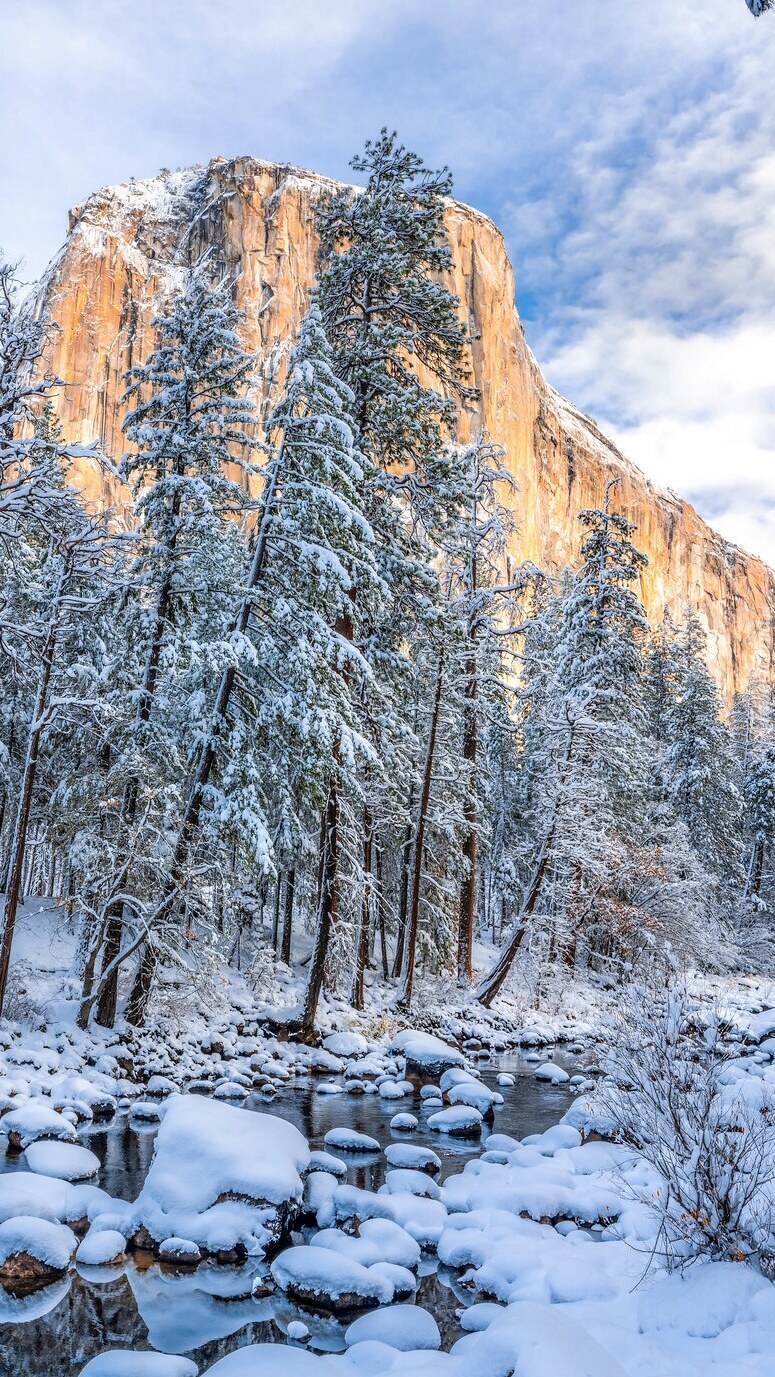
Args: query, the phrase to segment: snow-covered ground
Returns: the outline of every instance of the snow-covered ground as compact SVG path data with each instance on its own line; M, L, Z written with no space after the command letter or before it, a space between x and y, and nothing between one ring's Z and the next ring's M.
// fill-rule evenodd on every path
M37 915L21 926L20 968L31 972L19 1021L0 1024L0 1152L7 1145L13 1170L0 1173L0 1271L6 1291L5 1318L30 1318L37 1284L58 1285L76 1268L94 1282L126 1273L149 1309L152 1346L186 1348L186 1327L165 1324L165 1264L189 1299L192 1337L225 1277L245 1273L238 1308L244 1325L270 1305L287 1342L237 1348L208 1369L213 1377L351 1377L363 1371L447 1377L772 1377L775 1361L775 1286L746 1263L698 1261L682 1272L666 1272L655 1255L663 1181L635 1151L591 1136L606 1123L594 1095L599 1081L597 1031L619 996L597 984L548 986L537 1008L520 991L490 1015L439 987L435 1001L423 992L423 1028L401 1029L374 985L363 1016L332 1000L324 1007L322 1045L313 1048L282 1042L264 1020L265 1004L238 974L225 983L215 1003L163 1008L144 1032L77 1030L69 978L74 940L59 917L42 923ZM382 1151L381 1143L343 1123L315 1153L294 1127L270 1112L273 1096L310 1074L330 1098L375 1095L393 1119L384 1182L376 1191L354 1183L357 1162ZM730 1027L734 1048L729 1074L735 1084L775 1095L775 990L757 979L694 979L694 993ZM517 1141L498 1130L499 1101L520 1092L507 1073L496 1091L478 1074L480 1048L497 1052L520 1042L535 1077L568 1083L552 1054L555 1043L573 1047L579 1066L570 1083L578 1095L559 1126ZM135 1202L114 1198L100 1186L99 1161L77 1138L82 1126L118 1112L159 1128L152 1164ZM424 1269L444 1267L459 1303L460 1336L444 1354L439 1326L414 1299ZM84 1369L93 1377L177 1377L193 1371L180 1354L107 1352ZM419 1118L438 1135L477 1134L468 1162L438 1182L438 1155L411 1140ZM241 1108L247 1093L261 1094L266 1113ZM14 1373L14 1330L9 1323L4 1344ZM140 1248L146 1261L140 1271L131 1257Z

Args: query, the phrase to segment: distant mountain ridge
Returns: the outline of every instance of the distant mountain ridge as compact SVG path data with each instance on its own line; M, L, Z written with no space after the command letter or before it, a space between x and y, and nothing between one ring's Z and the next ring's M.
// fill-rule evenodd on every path
M57 325L46 361L67 384L56 405L67 439L87 442L97 435L113 460L121 455L123 373L152 347L151 317L188 266L206 252L216 266L237 277L237 299L245 314L245 345L257 355L262 404L269 402L282 378L288 345L303 313L316 265L315 205L335 183L312 172L242 156L101 190L71 212L67 240L41 282L41 298ZM690 505L654 486L594 425L547 384L527 344L515 304L513 273L500 232L485 215L458 202L449 202L444 219L454 261L450 284L460 299L471 329L473 370L481 400L461 415L461 439L482 425L503 447L518 484L511 498L518 519L510 557L554 570L577 559L579 536L578 509L599 504L607 477L619 476L618 500L638 529L637 542L650 559L640 589L650 619L656 624L666 608L678 619L691 607L707 629L710 667L728 701L753 678L775 682L775 573L762 561L736 548L706 525ZM84 459L77 477L93 503L127 502L117 485Z

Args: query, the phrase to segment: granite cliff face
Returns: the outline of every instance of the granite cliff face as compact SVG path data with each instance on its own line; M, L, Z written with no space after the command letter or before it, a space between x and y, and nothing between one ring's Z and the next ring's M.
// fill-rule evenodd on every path
M234 274L238 301L246 316L245 345L257 355L262 404L266 404L282 379L287 348L304 309L316 259L315 204L332 184L312 173L244 157L102 190L71 212L67 242L44 279L40 292L56 325L47 362L67 383L57 405L67 438L87 443L97 435L111 458L121 455L122 377L129 364L142 358L153 344L151 318L188 265L206 251L215 265ZM518 522L512 557L554 569L578 558L578 509L599 504L607 477L619 476L618 500L638 529L637 541L649 558L640 590L652 623L668 608L677 618L691 606L707 628L711 668L728 700L753 677L775 681L775 574L763 563L726 542L700 519L691 506L654 487L595 427L546 383L528 347L514 302L514 280L501 235L489 219L469 207L450 202L445 220L454 260L451 284L467 315L473 338L473 369L480 396L479 406L460 417L462 439L482 425L504 448L518 486L512 497ZM85 462L78 478L92 502L114 505L127 502L118 485Z

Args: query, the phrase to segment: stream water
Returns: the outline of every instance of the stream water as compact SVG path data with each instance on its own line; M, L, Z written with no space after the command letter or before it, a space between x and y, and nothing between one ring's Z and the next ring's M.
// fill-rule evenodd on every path
M289 1322L301 1318L313 1334L316 1349L342 1350L344 1326L334 1319L310 1316L277 1294L260 1301L251 1296L252 1279L264 1269L255 1259L235 1268L204 1262L192 1273L178 1273L153 1265L143 1270L131 1259L119 1269L75 1269L64 1279L19 1299L0 1291L0 1375L10 1377L74 1377L90 1357L111 1347L152 1348L193 1357L202 1371L227 1353L250 1343L284 1342ZM281 1116L295 1124L316 1149L330 1128L344 1126L370 1134L384 1146L394 1140L432 1147L442 1160L440 1180L482 1151L480 1141L451 1140L430 1131L420 1098L386 1101L377 1096L317 1095L314 1081L305 1080L279 1093L268 1105L260 1096L250 1096L244 1107ZM514 1054L493 1059L481 1067L483 1081L501 1090L505 1100L491 1129L518 1138L545 1129L560 1120L573 1094L567 1087L536 1081L533 1067ZM82 1131L79 1137L102 1161L97 1183L115 1197L133 1200L142 1186L153 1151L155 1128L138 1126L122 1114L111 1123ZM460 1334L458 1312L471 1298L456 1290L457 1280L430 1256L421 1265L417 1301L436 1315L445 1348ZM374 1191L384 1180L386 1162L383 1153L350 1155L335 1153L348 1164L348 1181ZM417 1131L409 1134L391 1131L390 1119L408 1109L420 1119ZM0 1171L26 1168L24 1158L0 1158ZM505 1070L517 1076L514 1087L496 1087L496 1075Z

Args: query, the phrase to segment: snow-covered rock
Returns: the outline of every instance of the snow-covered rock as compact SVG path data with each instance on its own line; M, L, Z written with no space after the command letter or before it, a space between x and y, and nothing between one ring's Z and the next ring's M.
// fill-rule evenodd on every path
M385 1157L390 1166L398 1169L403 1168L426 1172L435 1176L441 1169L441 1160L435 1152L428 1148L407 1143L390 1143L385 1150Z
M429 1312L416 1305L392 1305L380 1310L361 1316L348 1327L345 1333L345 1341L348 1346L369 1341L377 1341L401 1352L424 1350L437 1350L441 1344L441 1335L436 1321Z
M327 1146L342 1151L354 1153L368 1153L381 1151L380 1143L372 1137L363 1133L343 1127L337 1127L326 1132L324 1140Z
M416 1117L410 1113L406 1112L402 1112L394 1116L390 1122L390 1126L393 1131L412 1132L416 1130L418 1126L418 1121Z
M338 1313L370 1308L391 1302L394 1293L392 1285L382 1276L372 1273L367 1267L328 1248L302 1245L285 1250L271 1264L272 1275L279 1288L300 1304Z
M449 1067L462 1066L464 1061L462 1053L439 1038L421 1031L408 1029L398 1033L391 1042L391 1050L404 1055L407 1075L416 1077L421 1080L438 1081L442 1073Z
M89 1150L77 1143L59 1141L51 1139L38 1139L29 1145L25 1151L26 1160L32 1172L73 1182L88 1180L98 1173L100 1165L99 1158Z
M503 1096L480 1082L462 1082L452 1086L447 1093L447 1098L450 1105L465 1105L478 1110L483 1118L493 1118L494 1109L503 1105Z
M539 1066L535 1073L536 1079L546 1081L556 1085L568 1082L570 1078L568 1072L551 1062L546 1062Z
M344 1058L363 1057L368 1053L368 1042L362 1035L354 1031L343 1031L329 1034L323 1041L323 1048L336 1057Z
M0 1135L7 1134L9 1151L21 1151L39 1139L56 1140L71 1142L76 1142L76 1130L71 1122L45 1104L32 1101L26 1105L10 1111L0 1119Z
M35 1217L22 1215L5 1221L0 1226L0 1282L7 1285L24 1285L49 1279L67 1270L76 1250L77 1240L72 1231L64 1225Z
M81 1371L80 1377L196 1377L198 1370L196 1363L186 1357L144 1350L129 1350L115 1349L98 1355L91 1359Z
M282 1119L194 1096L172 1096L156 1139L153 1158L141 1193L127 1212L125 1232L154 1247L172 1236L192 1240L203 1252L221 1254L235 1250L260 1255L272 1241L279 1239L302 1199L303 1186L301 1173L309 1164L309 1147L295 1126Z
M483 1120L483 1116L477 1109L463 1105L456 1105L432 1114L428 1120L428 1125L433 1132L443 1133L455 1138L470 1138L477 1137L480 1133Z
M85 1266L100 1266L117 1265L125 1261L126 1240L120 1232L110 1229L101 1229L92 1227L79 1244L76 1255L76 1261Z

